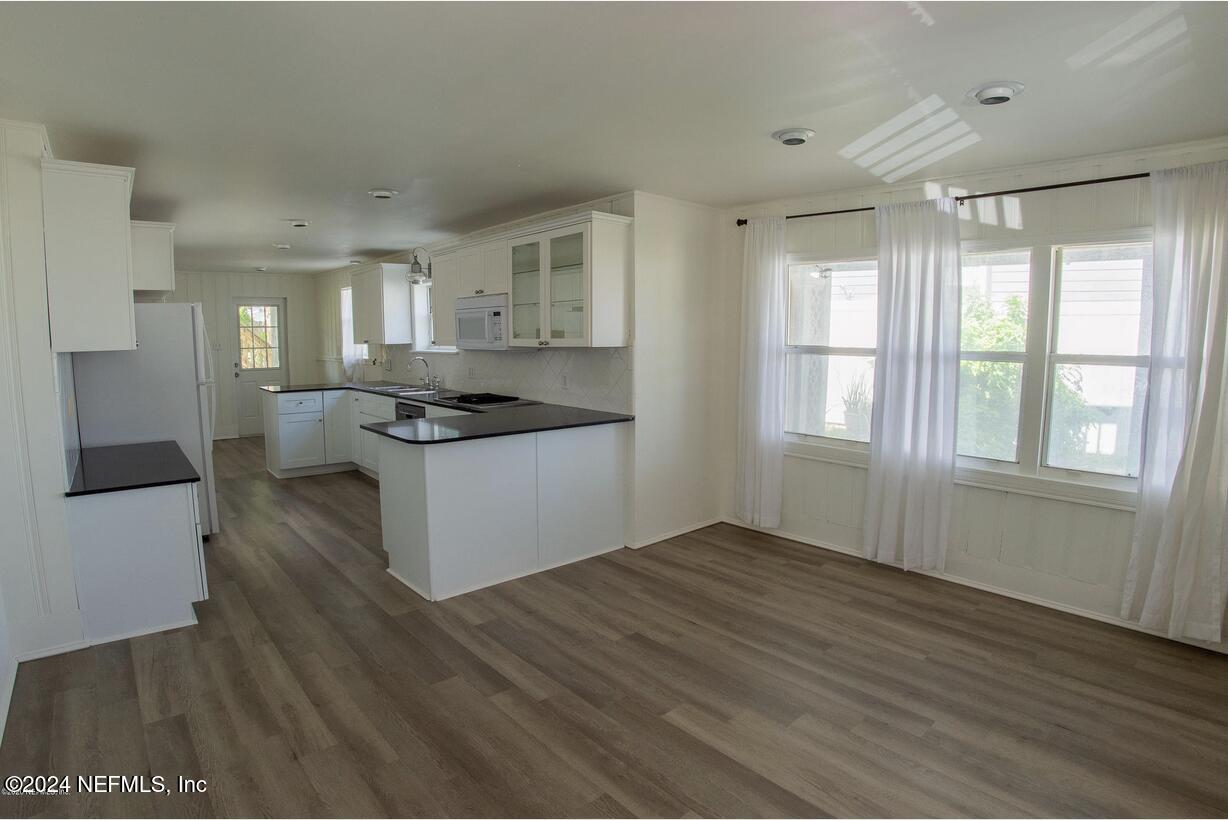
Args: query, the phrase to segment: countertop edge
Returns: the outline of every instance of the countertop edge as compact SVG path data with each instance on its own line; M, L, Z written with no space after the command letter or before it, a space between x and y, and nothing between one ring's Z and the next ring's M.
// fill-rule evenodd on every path
M127 491L133 490L200 482L199 475L197 477L141 483L137 483L130 485L101 488L74 491L70 490L65 493L65 497L77 497Z
M377 426L391 422L382 422L375 425L360 425L362 429L401 443L411 445L423 445L446 444L490 438L586 427L630 422L634 420L634 416L629 415L619 418L597 419L566 424L535 426L531 426L515 430L484 432L464 435L448 439L414 440L395 435Z

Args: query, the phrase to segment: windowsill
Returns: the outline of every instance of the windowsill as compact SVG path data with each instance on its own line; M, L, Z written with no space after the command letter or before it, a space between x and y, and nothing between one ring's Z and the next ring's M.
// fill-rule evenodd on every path
M1137 493L1137 479L1043 468L1044 474L1023 473L1018 465L959 456L956 463L955 484L1131 511L1135 508ZM786 433L785 456L821 461L864 469L869 468L869 447L866 443Z

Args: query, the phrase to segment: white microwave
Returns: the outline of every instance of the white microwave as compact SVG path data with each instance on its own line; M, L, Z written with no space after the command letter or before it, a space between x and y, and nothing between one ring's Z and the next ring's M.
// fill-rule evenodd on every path
M508 295L504 293L456 298L456 347L460 349L476 349L485 350L504 349L508 347L506 334L510 324L506 321L508 313Z

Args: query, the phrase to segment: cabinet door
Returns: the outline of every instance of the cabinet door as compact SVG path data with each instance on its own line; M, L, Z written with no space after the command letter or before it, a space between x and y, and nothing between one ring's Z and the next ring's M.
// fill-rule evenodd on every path
M128 169L47 160L42 168L46 285L50 323L51 349L56 352L131 350L137 346L132 281L132 240L129 213L132 170Z
M483 255L479 247L464 248L457 252L460 284L459 295L466 296L481 295L485 293L485 276Z
M366 430L360 430L361 450L360 464L378 476L379 435ZM379 422L383 420L365 412L360 412L360 425Z
M322 465L325 459L324 424L323 413L311 413L289 414L278 416L279 434L280 464L281 469L289 469Z
M349 416L348 421L350 433L350 460L361 464L361 441L360 426L361 422L360 407L360 394L353 391L348 391Z
M353 343L358 344L382 344L382 309L379 292L381 273L378 269L353 275L351 283L353 314Z
M460 261L456 252L432 259L432 284L431 289L432 339L434 346L454 346L456 342L455 313L455 298L461 294Z
M545 295L547 332L544 338L551 346L586 346L588 339L588 323L590 306L588 302L589 284L589 226L585 225L550 232L545 239L548 270L544 290Z
M174 224L132 221L131 226L133 289L138 290L173 291L175 287L173 240Z
M325 445L326 463L331 464L343 463L351 460L351 440L350 409L352 404L349 400L348 391L324 391Z
M509 277L510 269L508 257L508 245L506 241L483 244L480 249L482 262L484 283L483 288L486 293L507 293L509 289Z
M514 346L538 346L543 339L543 286L542 273L544 241L540 235L514 240L510 243L510 295L511 329L509 343Z

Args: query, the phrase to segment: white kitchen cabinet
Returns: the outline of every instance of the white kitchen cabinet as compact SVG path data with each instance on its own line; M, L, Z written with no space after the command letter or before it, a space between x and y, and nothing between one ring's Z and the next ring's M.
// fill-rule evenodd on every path
M367 472L373 476L378 478L379 468L379 435L362 429L361 425L395 420L395 398L363 393L357 393L357 403L350 408L358 410L354 421L357 440L357 448L354 453L354 461Z
M433 345L439 347L450 347L456 345L455 300L461 293L460 259L458 251L431 257L432 279L431 289Z
M456 252L460 279L459 296L469 296L507 292L509 272L508 259L508 242L503 240L465 247Z
M354 273L351 279L353 314L353 343L358 344L375 344L388 345L413 343L412 324L411 292L408 278L409 266L404 264L378 263L365 270Z
M624 346L629 343L627 284L632 260L630 218L592 212L582 221L509 240L511 334L508 342L514 346L597 347Z
M325 464L325 441L324 416L322 412L282 414L278 416L280 463L281 469L293 469L317 466Z
M191 602L207 597L195 483L184 483L70 497L66 505L68 535L73 547L77 600L81 611L83 635L88 644L97 644L197 623Z
M343 390L323 391L325 450L325 460L329 465L352 461L351 407L352 403L349 399L349 391Z
M133 293L132 233L129 212L134 169L43 159L42 165L44 232L51 345L53 352L132 350L137 346Z
M173 236L176 225L171 223L132 221L131 226L133 290L170 291L175 290L175 277Z

